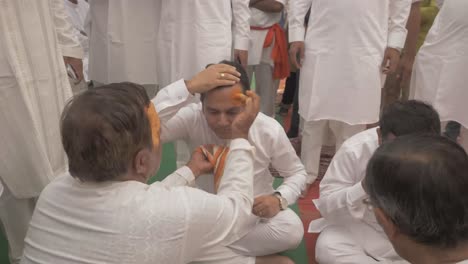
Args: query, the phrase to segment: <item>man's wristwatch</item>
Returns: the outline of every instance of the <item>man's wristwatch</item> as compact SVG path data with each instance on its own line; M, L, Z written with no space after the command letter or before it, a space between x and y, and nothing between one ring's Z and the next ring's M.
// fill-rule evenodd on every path
M282 210L286 210L288 207L288 201L283 197L282 196L280 192L275 192L273 195L277 198L278 198L280 205L280 209Z

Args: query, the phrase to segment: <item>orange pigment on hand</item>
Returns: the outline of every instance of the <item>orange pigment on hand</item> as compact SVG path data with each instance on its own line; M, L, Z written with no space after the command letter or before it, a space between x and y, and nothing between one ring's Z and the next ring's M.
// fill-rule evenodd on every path
M240 87L237 87L233 89L231 95L231 100L237 105L241 105L245 104L245 102L247 98L247 96L245 95Z

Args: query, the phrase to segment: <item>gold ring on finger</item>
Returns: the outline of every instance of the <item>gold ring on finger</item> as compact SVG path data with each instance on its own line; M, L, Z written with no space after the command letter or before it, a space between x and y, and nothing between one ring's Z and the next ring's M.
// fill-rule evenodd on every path
M222 72L220 75L221 78L224 78L225 76L224 72L223 74Z

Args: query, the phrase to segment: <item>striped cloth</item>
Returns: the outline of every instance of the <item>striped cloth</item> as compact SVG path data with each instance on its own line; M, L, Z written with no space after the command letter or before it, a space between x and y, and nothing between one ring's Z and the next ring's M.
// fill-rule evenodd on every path
M211 164L213 165L214 169L214 187L215 193L216 193L219 187L220 181L224 173L224 169L227 156L229 152L229 147L224 146L212 145L206 145L199 147L199 148Z

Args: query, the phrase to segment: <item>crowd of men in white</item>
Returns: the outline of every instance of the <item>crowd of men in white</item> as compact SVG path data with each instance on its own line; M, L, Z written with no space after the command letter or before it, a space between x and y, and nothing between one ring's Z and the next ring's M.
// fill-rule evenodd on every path
M309 232L320 233L315 250L317 263L468 263L468 157L466 153L468 120L468 0L437 1L440 11L414 61L409 99L381 107L381 90L386 76L395 72L408 39L407 21L421 0L92 0L52 0L32 1L0 0L0 223L8 241L10 263L295 263L279 253L298 247L304 237L304 226L296 213L289 209L317 178L321 148L329 130L333 132L336 153L320 185L320 197L313 201L322 217L310 223ZM278 76L290 70L280 58L289 52L279 20L287 21L290 61L301 72L299 83L299 113L301 117L302 150L299 158L283 128L274 118ZM160 182L146 183L161 167L162 145L167 142L175 142L178 169ZM228 157L214 166L198 146L229 146ZM440 135L447 121L455 121L462 125L461 137L455 141ZM280 187L274 188L271 166L284 178ZM214 181L213 170L221 165L225 168L219 184ZM249 91L253 74L257 83L255 92ZM310 15L307 25L303 22L309 9ZM365 129L376 122L378 127Z

